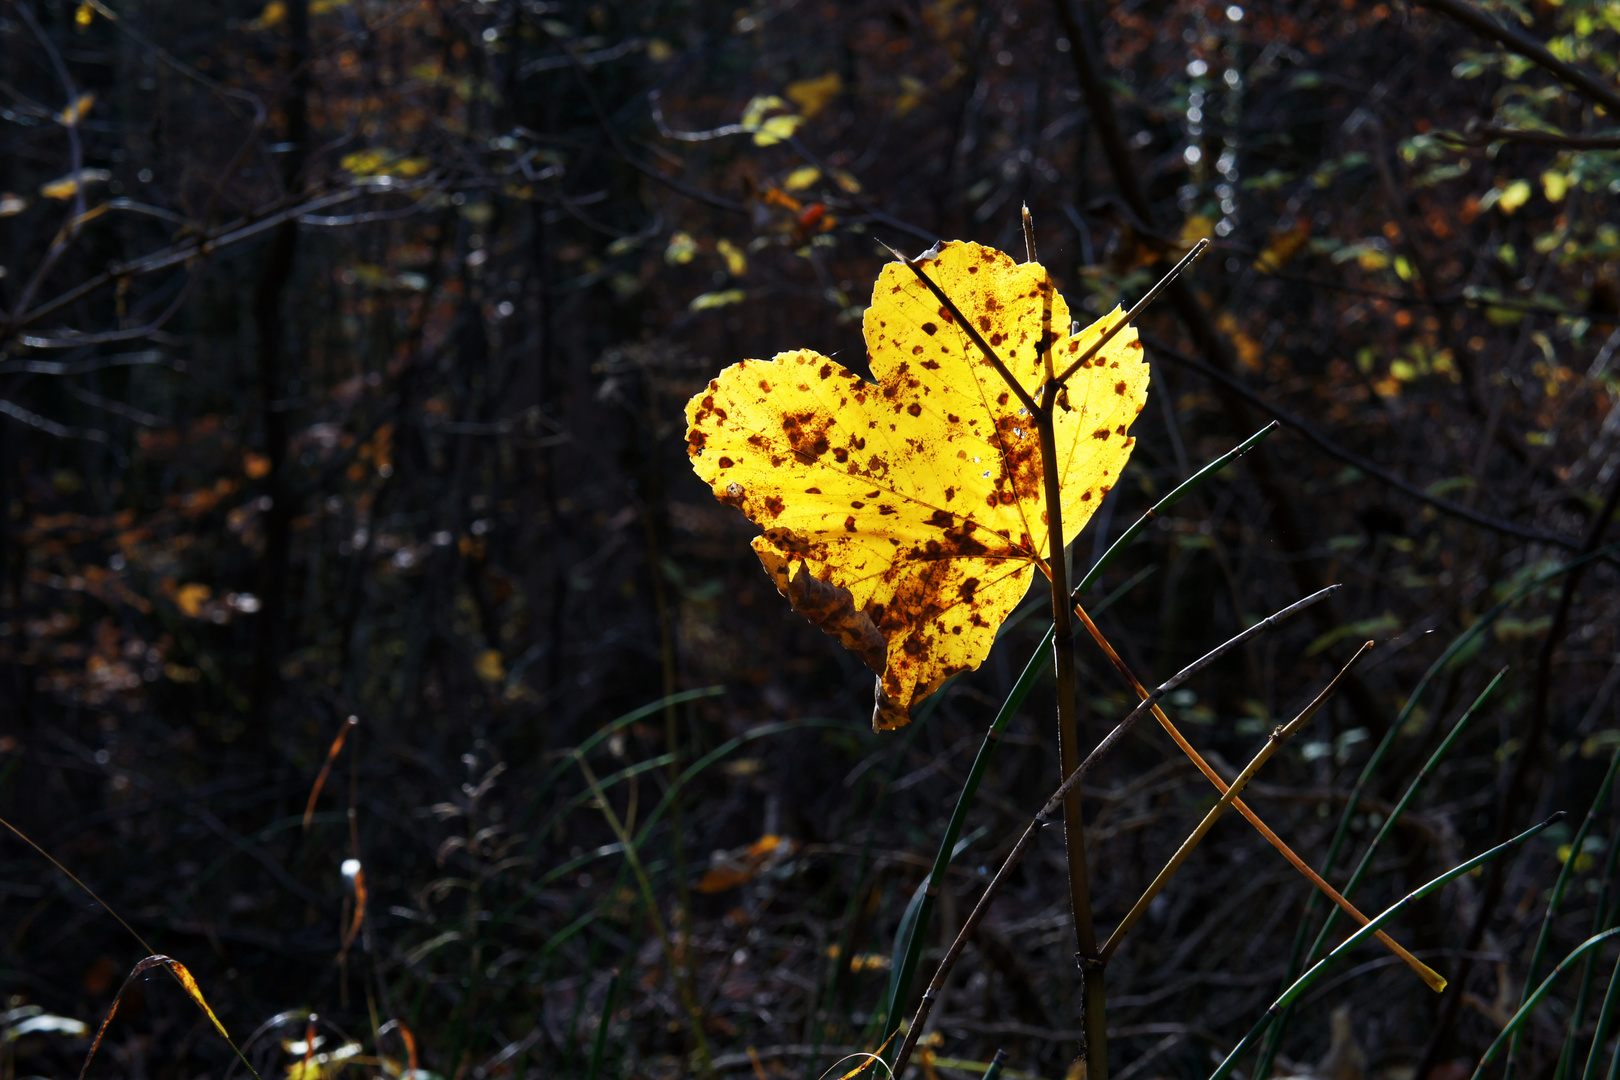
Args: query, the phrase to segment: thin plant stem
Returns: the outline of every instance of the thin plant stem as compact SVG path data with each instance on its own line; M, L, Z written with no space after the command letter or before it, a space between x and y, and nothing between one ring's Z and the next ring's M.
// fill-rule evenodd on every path
M881 1023L899 1014L905 1007L936 902L967 815L1005 729L1052 658L1053 626L1049 626L994 718L975 757L944 834L914 919L903 931L886 1006ZM1273 421L1221 456L1217 457L1152 505L1101 555L1071 592L1072 598L1082 596L1154 519L1254 447L1280 425ZM1099 612L1121 594L1118 589L1093 609ZM1120 587L1124 590L1140 580L1140 575Z
M1486 1066L1493 1060L1503 1044L1511 1039L1535 1010L1560 976L1591 950L1599 947L1620 933L1619 927L1592 936L1571 951L1527 998L1493 1041L1479 1061L1470 1080L1478 1080Z
M1240 799L1234 799L1232 804L1249 823L1304 877L1361 925L1366 925L1368 919L1319 875ZM1223 796L1228 789L1225 782L1182 734L1158 705L1153 704L1153 715L1173 741ZM1095 641L1144 701L1149 694L1082 608L1077 604L1076 611ZM1377 938L1432 988L1438 992L1444 988L1446 981L1387 934L1379 931Z
M1068 791L1077 786L1097 763L1128 733L1155 702L1178 687L1234 648L1332 594L1341 586L1332 585L1294 603L1250 627L1212 650L1159 686L1100 742L1073 773L1066 778L1023 832L981 896L939 965L913 1017L895 1062L893 1077L899 1080L930 1014L935 1000L967 943L1040 831L1059 810Z
M1109 937L1102 950L1102 958L1108 961L1124 937L1145 913L1149 905L1260 769L1278 749L1312 718L1374 643L1368 640L1319 694L1290 722L1274 729L1260 749L1178 849Z
M1226 1080L1244 1055L1259 1041L1274 1019L1317 981L1334 962L1373 935L1378 929L1412 902L1436 891L1457 878L1488 862L1543 831L1565 815L1561 812L1520 834L1450 869L1403 897L1350 936L1340 945L1291 983L1212 1073L1209 1080Z
M575 759L591 790L597 797L597 805L610 827L621 843L626 860L636 878L662 951L673 976L691 1027L703 1073L711 1078L716 1074L707 1042L697 998L659 910L651 882L630 835L612 807L585 758L577 753Z
M1583 555L1523 582L1454 638L1424 673L1362 770L1348 798L1322 866L1322 876L1331 873L1349 833L1351 824L1362 797L1402 728L1435 678L1463 649L1529 593L1573 570L1620 550L1619 542ZM1306 953L1305 944L1318 902L1313 893L1309 898L1294 940L1285 977L1287 982L1315 956L1323 937ZM1253 1080L1266 1080L1292 1016L1286 1013L1272 1031L1265 1051L1253 1075Z
M1564 861L1549 897L1546 911L1528 964L1524 985L1521 991L1521 1001L1525 1000L1539 973L1552 930L1569 883L1573 875L1585 840L1607 800L1620 764L1620 748L1611 755L1611 761L1594 799L1571 843L1569 854ZM1503 1080L1511 1080L1516 1068L1523 1033L1517 1031L1510 1042Z
M1582 1075L1582 1080L1593 1080L1596 1065L1607 1035L1615 1010L1617 999L1620 999L1620 962L1616 963L1601 1005L1593 1039Z
M610 1024L624 972L622 967L613 970L604 1002L587 1074L587 1080L597 1080L600 1074L608 1036Z
M1139 313L1149 305L1197 259L1210 244L1208 238L1201 238L1185 256L1169 271L1115 324L1096 342L1070 364L1055 380L1059 386L1095 356L1118 333L1133 321Z

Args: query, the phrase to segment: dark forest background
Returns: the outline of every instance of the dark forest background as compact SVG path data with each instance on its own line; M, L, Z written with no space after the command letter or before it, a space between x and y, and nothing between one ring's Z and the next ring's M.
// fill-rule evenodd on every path
M882 738L870 732L871 673L787 607L747 547L755 528L704 490L684 457L684 401L726 364L807 346L861 367L860 317L889 243L912 254L945 237L1023 251L1018 208L1029 204L1041 257L1078 313L1133 300L1200 235L1214 249L1141 323L1154 376L1131 467L1074 549L1083 568L1157 497L1274 417L1280 431L1156 522L1095 587L1100 625L1150 686L1254 620L1331 581L1343 590L1170 698L1170 712L1218 767L1232 771L1367 638L1380 643L1350 684L1250 789L1250 801L1298 851L1319 862L1348 803L1352 830L1336 883L1462 710L1503 666L1507 677L1403 817L1358 896L1369 911L1556 809L1573 819L1400 917L1394 935L1454 981L1437 997L1381 950L1365 949L1301 1005L1272 1072L1337 1080L1459 1080L1515 1007L1553 879L1574 860L1556 943L1575 944L1604 913L1615 817L1604 805L1579 851L1570 842L1618 743L1620 592L1613 553L1534 587L1437 672L1364 791L1355 781L1444 647L1519 585L1609 541L1620 476L1620 5L1610 0L773 0L733 4L431 0L4 0L0 34L0 814L82 879L157 950L182 962L261 1074L327 1080L345 1069L395 1077L670 1076L694 1071L695 1040L640 885L589 785L641 839L638 858L721 1073L819 1076L849 1049L876 1046L896 924L927 868L981 734L1040 637L1042 613L1009 628L982 669L951 684L927 721ZM1309 887L1237 818L1220 824L1109 967L1115 1080L1202 1078L1280 991ZM932 1077L974 1075L1001 1048L1011 1075L1064 1077L1080 1036L1061 842L1050 839L1022 867L938 1003L922 1061ZM71 1075L144 946L70 879L12 834L0 838L0 1067L5 1079ZM1117 921L1214 796L1167 740L1142 727L1086 789L1098 921ZM1050 679L1014 720L977 802L929 939L936 956L1025 822L1058 782ZM156 1080L245 1075L175 982L154 969L127 989L91 1072ZM1596 1007L1571 1019L1572 983L1528 1031L1518 1071L1552 1079L1567 1024L1591 1039ZM1135 703L1105 660L1081 643L1086 740Z

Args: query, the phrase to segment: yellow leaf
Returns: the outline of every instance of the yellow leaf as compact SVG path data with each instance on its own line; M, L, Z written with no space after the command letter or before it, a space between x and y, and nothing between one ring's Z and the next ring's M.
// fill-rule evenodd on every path
M1200 240L1211 235L1214 224L1213 220L1206 216L1194 214L1188 217L1184 222L1179 239L1181 246L1185 248L1190 248Z
M791 136L804 118L784 111L788 108L788 103L776 95L761 95L751 99L746 106L740 124L742 128L753 133L753 140L756 145L763 146L773 145ZM779 111L784 112L767 118L768 114Z
M95 95L92 91L82 94L72 103L59 113L57 119L66 126L73 126L79 123L88 112L95 102Z
M475 670L479 678L487 682L494 683L502 681L505 677L504 668L500 651L493 649L488 649L481 652L475 660Z
M926 83L912 75L902 75L899 79L901 90L895 101L895 116L904 116L921 102L928 88Z
M829 103L841 91L841 80L837 72L829 72L817 78L802 80L789 84L785 90L786 97L799 107L803 116L807 119L812 117Z
M676 49L669 43L661 39L652 39L647 43L646 52L649 59L655 63L664 63L674 58L677 53Z
M1497 200L1497 205L1506 213L1511 214L1527 202L1531 194L1529 182L1521 179L1513 181L1504 188Z
M287 20L287 7L284 0L271 0L261 12L259 16L248 24L249 28L256 30L263 30L272 28Z
M1570 186L1570 178L1568 174L1553 170L1547 170L1541 177L1545 196L1551 202L1559 202L1563 200Z
M782 182L782 188L791 191L799 191L808 188L819 180L821 175L820 169L814 166L803 166L793 170Z
M92 23L94 14L93 7L88 3L80 3L75 11L74 19L76 26L82 29L88 27Z
M683 265L691 262L697 251L696 241L686 231L678 231L671 235L664 255L665 261L672 265Z
M67 174L42 186L39 190L40 194L45 197L64 201L73 197L82 185L110 180L112 175L108 170L102 169L86 168L74 173Z
M746 255L728 240L722 239L716 243L717 252L725 259L729 273L735 277L740 277L747 273L748 265Z
M688 305L689 311L696 312L718 308L742 302L746 297L746 292L741 289L729 289L721 291L705 293L694 298Z
M726 369L687 404L688 448L696 471L717 496L765 528L753 549L792 606L858 654L879 676L873 727L883 731L908 724L914 706L954 674L976 668L989 653L998 627L1021 599L1048 552L1040 447L1035 422L949 313L905 265L885 266L863 320L874 385L809 349L779 354L771 361L747 360ZM1071 337L1068 308L1043 268L977 244L943 243L921 266L980 332L1031 396L1045 379L1039 343L1048 340L1054 364L1068 364L1122 318L1119 309ZM1145 404L1148 374L1134 330L1127 328L1070 379L1053 412L1065 544L1074 538L1116 482L1134 443L1127 430Z
M1267 245L1256 259L1255 268L1264 273L1274 273L1299 253L1311 239L1309 229L1302 219L1299 225L1291 229L1273 234Z
M179 587L175 597L176 606L186 617L197 618L202 612L202 606L211 596L211 590L207 585L199 583L189 583Z

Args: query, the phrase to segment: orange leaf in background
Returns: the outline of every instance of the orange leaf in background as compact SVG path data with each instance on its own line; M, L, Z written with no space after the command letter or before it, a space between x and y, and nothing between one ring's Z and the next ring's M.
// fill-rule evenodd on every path
M716 852L711 860L712 864L695 886L699 892L710 894L726 891L753 880L762 872L780 863L798 848L793 840L773 834L766 834L747 847L728 852Z
M976 668L990 652L998 628L1024 595L1049 545L1038 431L992 364L910 269L895 262L884 267L865 315L864 331L875 385L816 352L801 350L730 366L688 403L688 449L695 470L717 495L766 529L752 545L791 606L861 657L879 675L873 726L886 731L909 723L914 706L952 675ZM924 270L980 332L1027 393L1038 394L1050 359L1059 368L1078 358L1124 317L1117 310L1078 333L1070 333L1069 312L1043 267L976 244L947 242L923 258ZM1134 444L1127 430L1145 404L1148 373L1135 332L1127 327L1072 376L1055 403L1054 418L1065 544L1074 538L1117 480Z
M189 583L179 587L174 598L177 607L186 617L195 618L201 616L203 604L211 598L211 589L206 585L199 583Z

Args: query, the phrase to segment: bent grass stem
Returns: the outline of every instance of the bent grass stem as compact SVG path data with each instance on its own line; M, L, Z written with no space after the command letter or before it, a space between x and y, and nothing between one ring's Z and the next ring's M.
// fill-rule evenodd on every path
M977 902L956 938L942 959L911 1021L893 1068L894 1080L901 1077L931 1012L933 1005L967 943L1042 828L1049 823L1062 805L1066 794L1078 785L1095 765L1128 733L1155 702L1181 685L1232 649L1325 598L1341 586L1332 585L1294 603L1250 627L1212 650L1159 686L1106 736L1098 744L1074 772L1067 777L1026 828Z
M1319 694L1288 724L1275 728L1259 751L1186 839L1116 928L1103 947L1101 956L1105 961L1110 958L1124 937L1142 916L1150 904L1259 770L1280 747L1311 719L1374 643L1368 640Z

